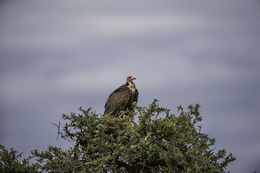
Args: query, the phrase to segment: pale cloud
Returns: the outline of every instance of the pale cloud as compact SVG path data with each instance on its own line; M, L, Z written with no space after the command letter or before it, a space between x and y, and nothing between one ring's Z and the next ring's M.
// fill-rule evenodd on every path
M79 14L70 16L66 13L59 14L60 18L57 17L53 19L49 16L45 16L45 13L41 13L37 16L30 13L26 15L20 16L16 19L16 23L10 28L4 28L2 36L2 45L7 49L11 47L19 50L24 49L41 49L45 50L60 49L72 49L78 46L84 45L89 46L94 43L103 39L131 37L143 37L163 34L168 33L184 33L191 30L196 31L203 27L205 22L203 18L195 16L187 15L186 16L172 13L168 14L138 15L124 15L120 16L116 14L97 14L83 15ZM47 26L53 27L50 30ZM18 24L20 28L16 28Z
M89 31L94 34L95 33L99 35L104 36L118 37L121 35L130 35L141 34L142 36L146 35L162 33L167 32L184 32L188 30L200 28L204 23L202 19L192 16L180 16L172 14L156 14L158 15L152 14L154 15L142 15L134 16L136 15L127 16L109 15L97 16L99 15L90 16L87 21L88 21L85 28L83 27L84 30L88 32ZM83 21L78 23L84 23Z

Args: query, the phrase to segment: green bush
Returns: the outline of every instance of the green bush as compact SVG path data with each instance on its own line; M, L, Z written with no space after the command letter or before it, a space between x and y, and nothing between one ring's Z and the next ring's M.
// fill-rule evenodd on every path
M5 173L36 173L38 172L36 168L37 167L35 167L29 163L29 158L25 159L22 159L22 153L19 153L12 148L11 148L9 152L3 145L0 145L0 172Z
M36 150L32 152L32 157L36 158L36 163L32 165L40 172L76 172L99 172L103 173L110 172L124 172L137 173L142 172L146 173L169 172L182 173L221 172L225 172L227 165L236 159L230 154L227 155L225 150L214 151L215 139L201 132L201 128L198 124L202 119L199 113L199 105L189 106L186 111L180 106L178 108L178 115L172 114L169 109L158 106L157 100L154 100L152 104L147 107L135 107L136 112L131 111L121 112L120 117L114 117L110 115L98 115L90 109L86 110L80 108L80 114L71 113L70 115L63 114L62 118L66 121L62 132L58 131L62 138L74 142L72 147L64 151L58 147L50 146L46 151L40 152ZM27 161L24 170L29 165Z

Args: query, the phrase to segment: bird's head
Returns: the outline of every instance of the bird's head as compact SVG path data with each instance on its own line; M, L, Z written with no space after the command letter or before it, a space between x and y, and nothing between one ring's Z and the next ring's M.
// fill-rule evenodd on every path
M131 76L127 76L127 77L126 81L129 82L131 82L132 84L133 80L136 80L136 78Z

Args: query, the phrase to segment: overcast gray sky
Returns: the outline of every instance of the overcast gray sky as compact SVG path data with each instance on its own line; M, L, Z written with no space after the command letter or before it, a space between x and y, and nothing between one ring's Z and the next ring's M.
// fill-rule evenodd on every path
M125 82L125 77L130 74L137 78L136 84L140 93L138 105L147 107L155 97L160 100L159 105L175 110L178 105L200 104L203 118L202 127L205 133L216 138L216 149L226 149L238 158L230 166L231 172L242 173L256 170L260 171L260 114L260 76L260 0L219 0L215 1L201 0L194 1L178 0L133 0L129 1L115 0L77 0L73 1L65 0L46 0L42 1L28 0L9 0L0 2L0 116L0 143L8 147L12 147L27 154L34 149L44 150L49 145L56 145L65 148L70 144L56 139L56 128L50 123L60 121L62 113L76 112L80 105L84 108L93 107L99 114L104 111L104 104L108 96L112 91Z

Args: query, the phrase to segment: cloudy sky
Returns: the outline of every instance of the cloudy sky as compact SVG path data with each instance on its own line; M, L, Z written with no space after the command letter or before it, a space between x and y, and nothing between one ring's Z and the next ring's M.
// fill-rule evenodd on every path
M195 1L179 0L133 0L129 1L115 0L78 0L74 1L66 0L47 0L43 1L27 0L0 1L0 143L8 147L12 147L27 154L34 149L44 150L49 145L56 145L65 148L70 145L62 140L56 140L56 128L50 123L60 121L62 113L76 112L80 106L84 108L92 107L98 113L102 113L104 104L108 96L112 91L125 82L125 77L130 74L137 78L136 84L140 93L138 105L147 107L155 97L160 100L160 105L169 108L174 112L178 105L200 104L203 118L202 126L205 133L216 138L216 149L226 149L237 157L236 161L231 164L229 168L233 172L239 173L250 172L256 170L260 171L260 103L259 98L260 94L260 0L220 0L216 1L200 0Z

